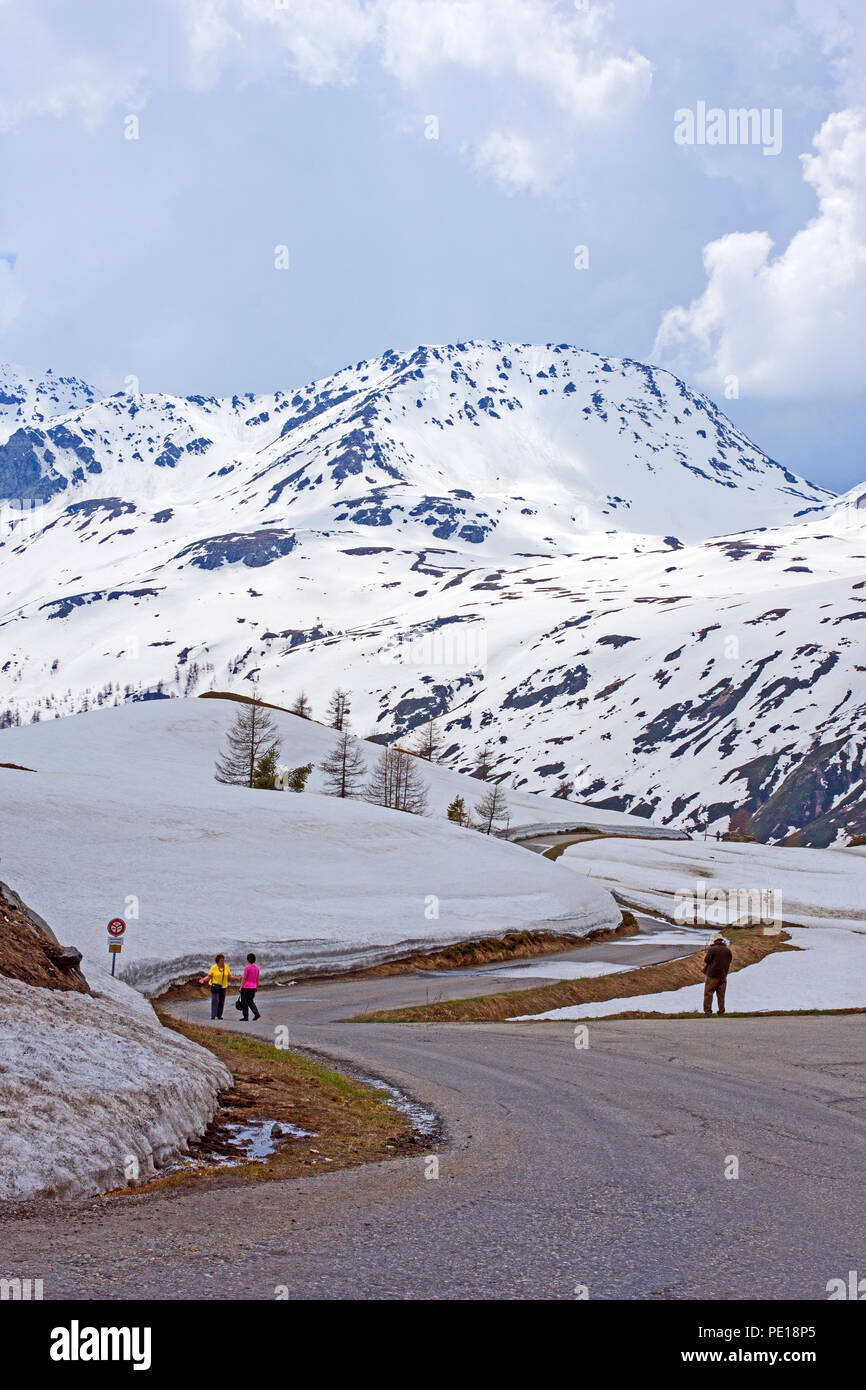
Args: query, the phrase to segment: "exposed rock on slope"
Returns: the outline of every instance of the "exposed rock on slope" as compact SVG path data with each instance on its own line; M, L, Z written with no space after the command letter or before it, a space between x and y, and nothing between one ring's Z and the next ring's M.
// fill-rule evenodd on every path
M43 919L26 906L18 894L0 881L0 975L41 987L58 990L71 990L87 994L89 988L80 969L81 953L74 947L63 947Z

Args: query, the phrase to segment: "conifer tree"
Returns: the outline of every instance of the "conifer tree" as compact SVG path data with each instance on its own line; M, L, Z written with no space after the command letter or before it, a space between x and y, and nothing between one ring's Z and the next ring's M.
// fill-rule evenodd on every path
M366 772L366 764L356 741L351 738L348 731L344 731L332 750L322 763L321 767L326 779L326 789L328 793L343 798L354 796Z
M500 783L494 783L475 808L475 827L482 833L489 835L494 833L508 818L508 810L503 791Z
M449 805L447 809L448 820L465 827L469 822L469 816L466 811L463 797L458 795L454 799Z
M430 718L421 728L418 740L413 751L429 762L438 762L442 751L442 739L436 719Z
M341 732L347 727L349 720L351 694L341 688L337 688L334 692L328 705L327 716L329 725Z
M276 789L278 754L278 749L276 745L271 745L257 761L254 770L252 786L258 789Z
M311 715L311 705L304 691L301 691L291 708L291 712L300 717L309 719Z
M392 747L384 747L365 793L366 799L376 804L414 814L426 814L428 789L420 776L416 758L403 750Z
M483 746L479 758L479 764L471 775L477 779L487 781L489 777L492 767L491 759L492 755L492 744L488 739Z
M240 703L233 726L227 732L225 749L216 763L216 780L220 783L253 787L257 762L273 748L275 764L279 754L279 740L277 730L269 711L264 707L257 693L250 700Z
M288 789L297 793L305 791L306 782L312 771L312 764L307 764L292 769L288 775L287 784Z

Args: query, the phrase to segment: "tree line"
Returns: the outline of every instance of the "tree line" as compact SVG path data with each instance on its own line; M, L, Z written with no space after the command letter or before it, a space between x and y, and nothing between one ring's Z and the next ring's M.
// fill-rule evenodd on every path
M436 719L431 717L420 729L415 745L408 749L395 744L383 746L370 773L357 738L350 734L351 693L339 688L332 694L328 707L328 723L340 736L320 765L326 793L342 798L363 799L370 803L416 815L428 813L429 787L421 771L422 762L435 763L441 760L443 740ZM310 763L289 769L282 766L280 737L270 710L256 693L240 704L216 764L215 775L217 782L254 789L303 791L314 766ZM503 788L493 782L474 808L468 809L463 796L456 796L446 810L449 821L490 834L507 827L509 816ZM488 782L491 770L492 744L486 743L473 777ZM311 718L311 705L303 691L290 711L304 718Z

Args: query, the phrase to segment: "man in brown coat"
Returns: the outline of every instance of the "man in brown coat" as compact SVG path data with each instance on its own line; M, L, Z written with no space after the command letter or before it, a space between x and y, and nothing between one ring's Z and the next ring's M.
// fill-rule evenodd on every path
M724 937L719 932L710 944L705 955L703 971L706 977L705 982L703 1007L706 1015L712 1015L712 999L716 995L718 1014L723 1015L725 1011L725 995L727 975L732 961L732 954Z

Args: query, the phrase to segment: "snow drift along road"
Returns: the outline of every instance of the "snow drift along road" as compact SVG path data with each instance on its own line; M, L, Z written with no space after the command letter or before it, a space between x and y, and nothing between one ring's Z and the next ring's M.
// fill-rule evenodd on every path
M204 1131L215 1110L217 1093L232 1083L229 1072L214 1055L161 1025L151 1007L136 991L91 965L90 982L98 996L39 988L0 975L0 1200L24 1200L39 1196L85 1196L124 1186L131 1177L145 1181L162 1162Z
M684 842L590 842L568 846L559 861L566 868L587 875L645 911L677 918L677 908L703 887L705 895L716 889L729 895L732 906L742 894L774 893L780 919L804 927L846 926L866 931L866 848L803 849L747 843L720 843L698 839ZM707 918L718 929L727 918ZM681 911L679 917L687 926L692 917Z
M0 732L0 759L38 769L31 773L0 769L0 832L4 873L62 936L85 952L85 970L106 959L106 921L119 914L129 921L118 973L130 984L154 993L202 968L222 949L236 972L247 950L256 949L265 979L274 971L321 971L366 964L413 949L525 928L583 932L617 925L620 913L607 891L521 848L450 824L443 811L458 790L470 803L484 791L482 784L444 769L430 768L431 815L419 817L309 791L301 795L226 787L214 782L213 763L237 707L229 701L153 701ZM320 761L337 737L333 731L290 715L277 714L286 764ZM523 797L532 808L526 819L539 820L544 799ZM370 768L381 750L362 742ZM550 819L561 817L561 804L550 802Z

